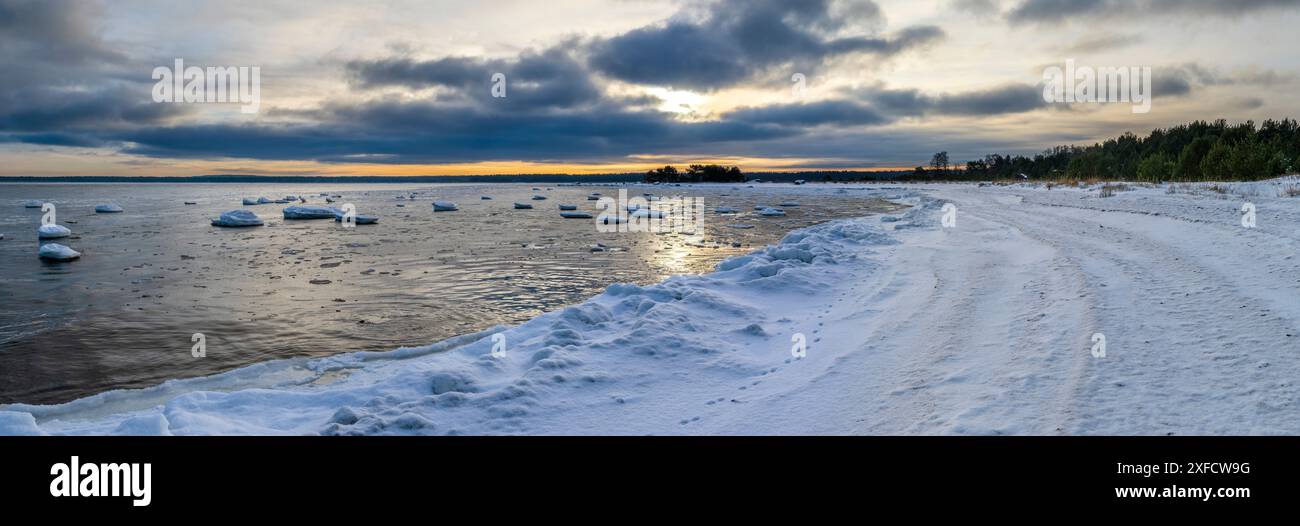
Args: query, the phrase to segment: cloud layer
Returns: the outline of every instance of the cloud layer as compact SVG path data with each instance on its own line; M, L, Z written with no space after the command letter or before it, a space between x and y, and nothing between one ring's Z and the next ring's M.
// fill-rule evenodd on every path
M1012 75L969 75L957 81L926 83L925 78L952 79L952 75L927 64L962 64L957 58L976 51L966 39L981 32L968 23L1005 24L993 34L1034 35L1035 27L1152 13L1237 19L1251 13L1295 11L1300 0L1193 1L1031 0L1007 2L960 0L944 4L937 14L894 26L885 7L867 0L725 0L683 3L674 15L608 34L560 27L551 39L490 53L468 47L445 53L436 46L391 46L378 53L308 57L327 88L308 103L295 106L270 104L257 119L241 119L197 105L155 104L149 98L152 66L170 61L169 54L114 38L130 30L106 31L109 5L63 0L0 0L0 57L7 73L0 76L0 148L19 146L94 149L111 154L166 160L237 159L397 165L518 161L537 163L614 163L642 157L809 159L824 166L894 164L926 158L928 150L969 148L972 155L1007 147L1036 148L1106 130L1106 119L1076 123L1050 133L1022 125L1029 120L1084 119L1096 110L1073 112L1044 103L1033 67ZM1155 93L1164 100L1190 99L1215 90L1253 90L1222 107L1257 111L1273 102L1265 93L1294 89L1296 71L1246 65L1216 66L1188 57L1155 67ZM1055 48L1067 52L1102 52L1144 46L1154 39L1148 31L1121 30L1083 35ZM811 83L806 97L790 94L791 73L804 73ZM493 96L493 75L504 74L507 97ZM905 63L911 82L891 82L889 73ZM293 83L267 71L272 87ZM957 32L934 17L951 16Z

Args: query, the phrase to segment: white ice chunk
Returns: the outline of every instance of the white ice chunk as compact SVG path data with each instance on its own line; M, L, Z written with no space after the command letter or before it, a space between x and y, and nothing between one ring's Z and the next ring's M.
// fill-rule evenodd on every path
M666 217L666 213L660 210L654 210L646 208L636 209L630 212L629 217L646 218L654 218L661 219Z
M41 246L39 250L39 257L42 259L57 261L69 261L74 260L80 257L80 253L66 246L55 243L49 243Z
M43 225L38 228L38 239L53 239L66 237L71 235L71 231L66 227L55 224L48 225Z
M283 215L285 219L297 220L318 219L331 219L338 215L343 214L343 211L337 208L324 206L300 205L286 207L283 211Z
M354 216L354 223L358 225L373 224L377 223L379 219L378 216L368 215L363 215L359 214L359 215ZM340 215L335 217L335 222L342 222L344 216Z
M224 212L220 215L218 219L212 221L211 225L220 227L243 227L262 226L263 222L257 215L250 211L241 209Z

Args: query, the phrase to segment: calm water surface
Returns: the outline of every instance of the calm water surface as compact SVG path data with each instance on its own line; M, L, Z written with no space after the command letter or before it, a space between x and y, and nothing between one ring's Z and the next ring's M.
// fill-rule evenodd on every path
M787 231L832 219L888 210L887 203L857 195L792 196L802 204L782 218L758 217L752 207L782 202L781 194L744 188L629 188L632 196L650 190L665 196L702 197L710 211L696 234L598 233L592 220L560 219L556 206L564 202L592 212L596 203L584 197L593 191L615 196L617 186L544 186L529 184L368 185L256 184L0 184L0 353L0 402L56 403L110 389L148 387L168 379L211 374L262 360L421 345L500 324L513 324L593 296L614 282L652 283L674 274L708 272L721 260L779 240ZM332 221L285 221L281 205L240 206L241 197L302 195L312 204L325 204L321 192L341 195L361 213L381 216L379 224L344 228ZM83 253L80 261L47 264L36 257L41 210L21 206L29 198L55 203L59 222L74 231L72 237L57 241ZM209 224L222 210L251 209L267 222L262 228L222 229ZM194 332L206 335L207 357L193 358L190 352ZM433 213L433 199L455 201L461 211ZM120 203L124 214L95 214L95 204ZM714 215L718 206L739 208L738 215ZM533 203L535 210L513 210L514 201ZM611 250L591 252L597 242ZM531 202L534 193L549 199Z

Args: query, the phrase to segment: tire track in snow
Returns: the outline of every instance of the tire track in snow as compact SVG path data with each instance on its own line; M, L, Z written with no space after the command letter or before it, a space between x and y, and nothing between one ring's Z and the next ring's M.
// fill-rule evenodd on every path
M1271 300L1254 293L1257 288L1237 286L1242 276L1228 276L1206 264L1205 254L1238 262L1243 269L1260 254L1206 250L1205 243L1254 235L1155 215L1135 220L1130 212L1095 211L1033 204L1005 206L994 192L963 189L950 197L962 207L963 219L979 218L1019 231L1068 258L1069 266L1083 269L1087 296L1096 297L1097 328L1108 337L1108 356L1076 371L1070 380L1081 387L1065 405L1063 431L1070 433L1263 433L1296 431L1296 417L1279 413L1298 399L1293 379L1300 366L1295 348L1296 319L1266 308ZM1087 337L1092 333L1084 322L1064 330L1076 333L1080 345L1068 351L1087 357ZM1152 233L1193 228L1197 235L1172 240ZM1267 268L1274 272L1286 267L1272 260ZM1058 351L1044 348L1038 352L1053 356Z

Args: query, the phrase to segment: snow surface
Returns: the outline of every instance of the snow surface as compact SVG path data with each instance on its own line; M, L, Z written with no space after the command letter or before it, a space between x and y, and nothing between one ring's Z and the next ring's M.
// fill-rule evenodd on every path
M1165 187L1139 188L1102 199L1097 188L992 187L929 185L847 190L855 194L885 196L912 206L900 213L830 222L790 233L778 244L722 262L711 275L674 277L652 286L618 284L586 302L545 314L515 327L498 327L420 347L264 362L209 377L170 381L149 389L113 391L55 406L0 406L0 434L1300 434L1300 300L1296 253L1300 243L1300 198L1250 197L1258 212L1256 229L1241 225L1241 195L1169 192ZM760 185L751 192L804 198L847 191L839 185ZM1091 352L1095 333L1106 335L1106 355L1098 359ZM956 208L951 229L940 223L952 203Z

